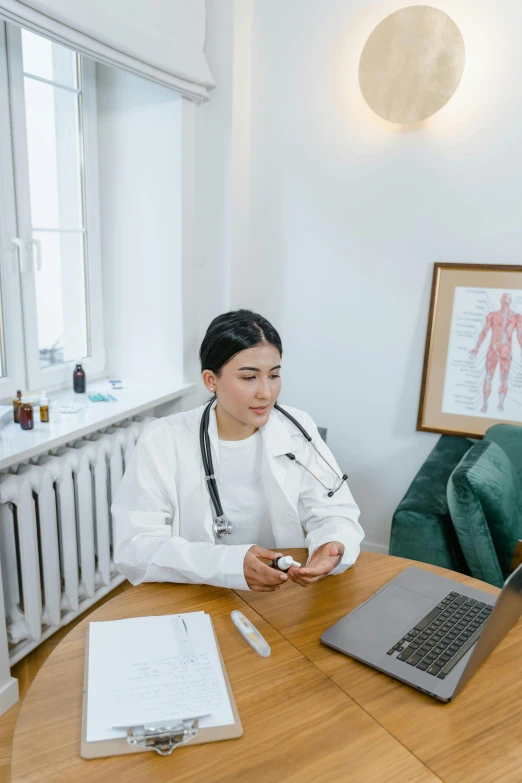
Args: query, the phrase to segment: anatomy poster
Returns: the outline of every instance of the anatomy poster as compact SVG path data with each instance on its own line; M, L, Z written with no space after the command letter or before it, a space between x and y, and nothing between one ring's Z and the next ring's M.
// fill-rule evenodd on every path
M442 413L522 422L522 291L497 288L457 287L454 291L454 297L442 403Z

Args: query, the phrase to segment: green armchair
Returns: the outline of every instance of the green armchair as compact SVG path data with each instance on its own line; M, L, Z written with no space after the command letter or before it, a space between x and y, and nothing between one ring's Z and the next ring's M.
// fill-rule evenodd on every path
M390 554L437 565L467 574L500 587L511 570L516 543L522 537L522 427L501 424L491 427L481 441L451 436L442 436L416 476L393 516L390 543Z

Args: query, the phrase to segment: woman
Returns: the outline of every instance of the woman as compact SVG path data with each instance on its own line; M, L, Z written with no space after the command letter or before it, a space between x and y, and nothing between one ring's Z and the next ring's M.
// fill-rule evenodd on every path
M333 470L340 472L334 458L321 438L309 414L284 405L284 410L307 430L320 453L315 450L295 424L275 407L281 388L282 345L278 333L266 319L248 310L238 310L218 316L211 322L200 349L203 384L214 396L208 412L208 432L215 482L227 522L232 525L232 532L216 536L215 516L202 458L200 427L207 405L158 420L148 427L137 444L112 506L115 528L115 563L133 585L145 581L199 583L257 591L275 591L289 578L305 587L331 573L340 574L356 561L364 534L358 522L359 511L347 486ZM307 547L310 555L306 566L281 573L261 561L276 558L280 548ZM328 488L336 489L329 498Z

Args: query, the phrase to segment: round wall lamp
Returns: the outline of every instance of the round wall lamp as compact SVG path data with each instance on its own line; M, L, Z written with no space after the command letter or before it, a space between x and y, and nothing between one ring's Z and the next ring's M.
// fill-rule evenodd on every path
M359 82L362 93L368 105L380 117L393 123L410 124L421 122L439 111L452 97L461 81L465 60L465 46L460 30L452 19L441 10L428 6L411 6L399 10L386 17L372 32L363 49L359 65Z

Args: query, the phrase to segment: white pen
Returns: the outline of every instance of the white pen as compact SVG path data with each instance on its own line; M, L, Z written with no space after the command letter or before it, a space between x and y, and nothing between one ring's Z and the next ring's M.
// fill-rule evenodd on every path
M190 641L187 626L185 620L178 614L178 618L182 627L182 632L185 655L186 660L193 662L194 655Z

